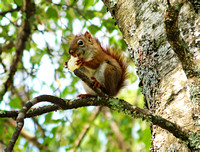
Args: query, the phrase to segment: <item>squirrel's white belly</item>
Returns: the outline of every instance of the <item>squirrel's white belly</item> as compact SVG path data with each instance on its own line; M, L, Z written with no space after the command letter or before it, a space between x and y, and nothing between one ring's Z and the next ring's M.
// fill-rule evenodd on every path
M101 84L102 87L105 87L104 80L105 82L104 77L104 70L106 69L105 67L107 63L106 62L102 63L96 70L94 70L90 68L84 67L83 71L89 78L94 77L95 77L97 81ZM95 95L97 94L93 91L94 90L90 88L87 84L82 81L82 84L87 94Z
M96 95L96 94L87 84L82 81L82 84L86 93L92 95Z
M85 73L84 74L88 76L90 79L93 75L94 76L96 70L91 69L86 67L81 67L81 71ZM96 94L86 83L82 81L82 84L84 89L86 93L92 95L96 95Z

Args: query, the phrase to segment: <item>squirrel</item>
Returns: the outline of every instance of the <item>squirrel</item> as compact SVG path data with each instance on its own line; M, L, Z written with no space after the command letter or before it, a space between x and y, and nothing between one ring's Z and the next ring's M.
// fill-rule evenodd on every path
M116 96L121 89L125 86L125 81L127 78L127 63L124 58L120 53L110 49L111 48L103 48L101 44L98 39L92 37L92 35L87 31L83 34L76 35L69 45L69 54L73 56L73 57L77 57L79 59L75 62L80 65L80 70L94 81L94 86L101 88L103 92L110 96ZM77 97L95 96L96 94L92 89L83 82L83 86L87 94L81 94ZM67 69L67 61L65 64Z

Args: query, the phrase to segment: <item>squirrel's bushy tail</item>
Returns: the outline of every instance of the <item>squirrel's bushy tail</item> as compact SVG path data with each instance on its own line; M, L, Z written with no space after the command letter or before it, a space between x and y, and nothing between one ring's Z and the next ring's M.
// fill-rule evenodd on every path
M117 60L117 61L121 67L122 71L122 74L121 79L118 84L117 90L115 96L125 85L126 87L126 81L128 77L128 64L126 59L123 54L118 51L113 49L107 48L103 48L101 44L97 38L96 40L98 44L102 49L105 53Z

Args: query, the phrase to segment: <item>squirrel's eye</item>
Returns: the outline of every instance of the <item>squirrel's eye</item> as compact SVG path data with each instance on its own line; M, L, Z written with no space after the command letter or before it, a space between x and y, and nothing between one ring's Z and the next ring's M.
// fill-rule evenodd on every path
M80 40L77 42L79 46L83 46L83 44L84 44L82 40Z

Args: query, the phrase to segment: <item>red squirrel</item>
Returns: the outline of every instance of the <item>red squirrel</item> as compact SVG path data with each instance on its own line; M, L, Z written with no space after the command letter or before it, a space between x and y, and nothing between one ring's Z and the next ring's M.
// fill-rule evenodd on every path
M81 65L79 69L86 75L91 78L94 82L94 86L103 88L104 93L108 94L110 96L116 96L117 94L122 88L125 84L125 80L127 79L127 64L123 56L117 52L108 48L104 49L100 43L98 39L92 37L90 33L87 30L84 34L76 35L72 41L71 42L69 48L69 54L73 56L74 57L78 57L77 64ZM78 95L79 97L92 96L97 94L88 86L83 82L83 86L87 94L84 94Z

